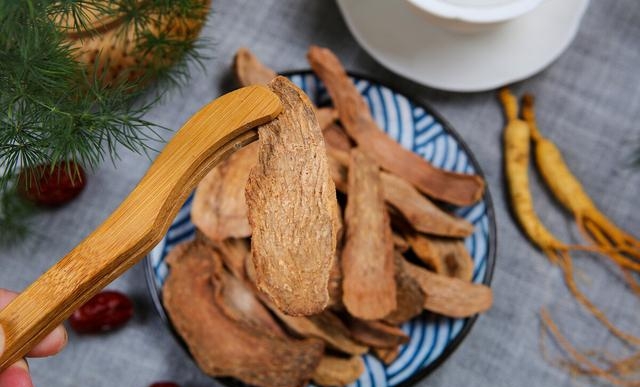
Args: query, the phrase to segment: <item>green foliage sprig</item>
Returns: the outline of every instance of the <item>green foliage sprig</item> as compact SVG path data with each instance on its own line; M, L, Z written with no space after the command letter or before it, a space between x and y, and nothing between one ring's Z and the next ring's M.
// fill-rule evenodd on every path
M156 125L144 119L145 114L157 99L145 104L139 102L139 95L152 80L179 83L187 76L186 63L191 59L200 60L197 33L179 39L169 33L148 27L161 24L168 18L205 18L207 3L200 0L0 0L0 233L6 236L22 229L20 225L24 207L17 202L14 194L17 172L42 164L54 165L69 159L91 169L106 159L117 159L120 145L134 152L144 153L151 149L150 141L161 139L155 131ZM90 15L97 13L118 18L117 33L124 38L133 32L137 55L147 60L137 61L139 68L129 69L143 75L135 79L118 82L106 82L106 69L100 69L97 64L92 70L76 60L75 51L68 38L70 32L91 36Z

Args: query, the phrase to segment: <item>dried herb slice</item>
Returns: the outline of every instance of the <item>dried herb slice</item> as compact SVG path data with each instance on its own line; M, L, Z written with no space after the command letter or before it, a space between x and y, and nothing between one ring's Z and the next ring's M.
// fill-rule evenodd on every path
M405 271L403 263L404 259L400 252L395 252L395 277L397 289L397 305L396 309L384 318L384 321L393 325L399 325L417 316L422 312L425 299L425 295L419 283Z
M357 147L351 150L348 181L348 197L345 212L345 243L342 254L343 290L343 303L351 315L362 319L371 320L383 318L396 309L396 285L394 275L394 255L392 234L389 216L385 207L379 167Z
M442 210L430 200L419 192L409 183L405 180L391 173L382 173L383 185L387 202L399 212L416 231L435 235L451 237L465 237L471 235L474 230L474 226L466 220L452 215Z
M409 250L410 246L408 241L407 240L404 236L394 232L393 235L394 248L401 253L403 253Z
M245 264L246 257L250 254L250 242L244 238L230 238L220 242L211 242L212 246L218 251L225 266L237 279L246 279Z
M258 157L258 143L252 143L240 149L231 155L207 174L197 187L191 211L191 219L195 226L206 236L214 242L218 242L231 237L236 238L251 236L251 229L248 219L245 195L245 187L251 168L256 164Z
M398 357L400 353L400 347L388 348L390 349L382 348L376 348L372 349L373 354L379 359L387 366L393 363Z
M317 119L319 124L320 128L324 130L326 128L336 124L335 123L338 118L338 113L334 108L330 107L323 107L315 109Z
M391 173L382 171L381 176L385 200L388 205L399 212L403 219L416 231L434 235L450 237L464 237L472 234L474 230L473 225L464 219L452 215L442 210L423 195L418 192L413 186L403 179ZM327 152L330 158L331 174L337 188L343 192L347 192L348 166L348 153L339 148L346 146L342 140L337 140L337 134L335 139L327 140ZM325 130L325 139L330 138ZM338 141L342 141L342 145L335 145Z
M347 354L356 355L362 355L368 351L368 347L355 342L351 337L350 331L336 315L327 310L317 315L304 317L288 316L272 306L271 310L289 330L298 335L305 338L316 338L322 340L330 348Z
M291 315L309 315L321 312L329 302L328 285L331 267L334 260L340 223L335 187L330 175L323 137L310 101L304 93L284 77L276 77L268 86L282 101L283 111L277 118L259 128L260 146L258 164L252 169L246 188L246 196L249 209L249 220L253 231L252 248L257 287L269 297L280 310Z
M227 317L235 321L246 323L256 330L280 337L286 337L285 333L270 313L268 309L263 305L254 292L253 286L242 279L235 277L222 266L221 260L218 258L214 260L211 280L214 288L214 299L216 304Z
M404 265L406 272L410 274L420 285L426 296L424 306L426 310L451 317L462 318L486 311L491 307L493 299L491 289L484 285L471 283L456 278L452 278L430 272L405 260Z
M365 370L365 366L361 356L353 356L349 358L345 358L326 355L322 359L312 378L315 383L322 386L346 386L356 381Z
M369 156L377 161L383 168L400 176L412 184L422 192L439 200L458 205L468 205L480 200L484 191L484 182L479 176L456 173L447 171L434 167L416 154L404 148L380 130L373 119L366 103L353 83L349 78L337 57L329 49L312 46L308 52L308 59L314 71L326 86L340 117L340 121L349 135Z
M173 325L185 341L200 368L206 373L212 376L230 376L250 384L263 387L302 387L310 378L322 358L324 347L322 342L315 339L297 340L273 336L254 329L251 325L229 319L216 304L214 286L211 281L214 262L212 255L216 252L204 243L192 242L175 247L169 255L167 261L171 269L163 290L163 301Z
M258 84L266 84L278 75L275 72L266 66L249 50L243 47L236 52L233 63L233 67L236 78L241 86L248 86Z
M344 131L342 127L335 123L333 123L323 128L323 135L328 149L335 149L343 152L348 153L352 147L352 143L348 136Z
M348 322L348 327L353 338L357 341L373 348L394 348L409 341L409 336L405 333L399 327L390 325L381 321L366 321L352 317Z
M466 248L463 240L459 239L441 238L413 233L409 233L407 238L416 256L437 274L461 279L469 282L472 280L474 263L472 258Z
M233 66L234 73L240 86L248 86L256 84L266 84L276 77L277 73L265 65L249 50L243 47L239 49L234 57ZM334 108L329 107L316 108L316 115L321 128L325 128L335 122L338 118L338 113Z

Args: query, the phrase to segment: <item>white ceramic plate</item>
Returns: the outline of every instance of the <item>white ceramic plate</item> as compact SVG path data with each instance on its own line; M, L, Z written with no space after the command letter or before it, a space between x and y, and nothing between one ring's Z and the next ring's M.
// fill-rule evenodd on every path
M552 63L569 45L575 36L581 19L590 0L547 0L533 11L517 19L507 22L492 29L470 34L449 31L429 23L423 16L412 10L410 5L401 0L336 0L351 31L361 46L381 64L396 73L421 84L443 90L462 92L487 91L532 76Z

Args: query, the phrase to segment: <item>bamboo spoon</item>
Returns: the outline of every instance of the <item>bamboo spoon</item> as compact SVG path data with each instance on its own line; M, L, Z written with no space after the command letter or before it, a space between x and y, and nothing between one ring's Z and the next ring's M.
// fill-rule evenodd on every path
M184 201L207 172L235 150L257 139L257 131L251 129L275 118L282 109L279 98L264 86L250 86L222 96L205 106L188 120L160 154L137 186L109 218L76 247L32 284L0 313L0 322L5 334L5 349L0 359L0 371L25 355L43 338L100 290L136 263L160 241Z

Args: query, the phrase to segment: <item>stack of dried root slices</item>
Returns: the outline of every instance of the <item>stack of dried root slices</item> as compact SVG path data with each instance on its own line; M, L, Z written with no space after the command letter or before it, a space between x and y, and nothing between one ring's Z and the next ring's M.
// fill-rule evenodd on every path
M399 326L425 311L460 318L486 311L493 301L490 288L470 282L474 266L462 240L473 232L473 225L440 209L427 196L456 205L469 205L481 199L485 185L478 176L452 173L435 168L416 155L404 149L376 127L367 106L335 55L325 48L311 47L308 55L312 68L327 87L336 108L315 108L304 93L285 78L279 77L244 48L237 53L234 68L241 85L266 84L282 99L284 110L277 119L259 128L260 140L235 152L208 174L198 187L192 208L192 220L198 230L196 239L176 247L166 259L171 269L163 290L163 302L174 325L203 371L212 376L231 376L249 384L266 387L296 387L311 381L326 386L346 385L356 380L365 369L361 356L369 351L389 365L398 355L400 346L410 339Z

